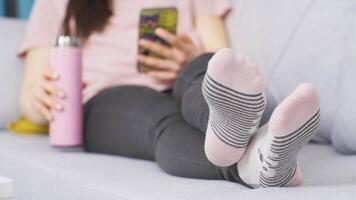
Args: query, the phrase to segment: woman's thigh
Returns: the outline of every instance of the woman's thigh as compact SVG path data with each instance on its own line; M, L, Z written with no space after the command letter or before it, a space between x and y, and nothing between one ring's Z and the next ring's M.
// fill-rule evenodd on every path
M173 120L175 115L179 114L179 106L169 94L161 93L145 87L135 86L121 86L114 88L108 89L102 92L92 99L85 105L84 128L84 141L85 149L90 152L105 153L145 159L154 159L155 145L161 131L166 126Z

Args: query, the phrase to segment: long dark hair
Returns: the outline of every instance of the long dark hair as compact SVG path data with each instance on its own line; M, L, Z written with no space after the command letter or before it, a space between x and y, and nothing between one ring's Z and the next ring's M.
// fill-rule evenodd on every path
M70 35L77 34L75 35L85 41L92 33L96 32L100 32L104 30L110 18L113 14L113 4L112 0L69 0L66 12L63 23L63 28L62 33L66 35ZM73 23L74 27L71 24Z

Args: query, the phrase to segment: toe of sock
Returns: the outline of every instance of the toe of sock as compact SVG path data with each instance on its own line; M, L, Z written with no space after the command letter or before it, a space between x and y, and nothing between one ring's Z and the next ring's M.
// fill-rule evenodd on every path
M270 127L272 131L278 134L278 132L283 133L287 133L293 131L297 128L301 126L308 120L318 111L319 107L319 95L317 91L314 86L308 83L303 83L298 86L295 91L291 94L276 108L271 117L270 122Z
M228 48L224 48L215 53L211 60L210 59L207 74L218 82L234 90L247 94L257 94L262 93L264 89L263 76L258 68L256 63L240 55L236 55L234 51Z
M235 54L233 50L228 48L223 48L214 54L214 55L209 62L208 73L209 75L220 76L224 76L224 71L225 73L227 69L228 71L231 67L232 66L236 65L236 61Z
M318 92L314 86L315 85L313 85L309 83L301 83L297 88L295 94L295 96L300 96L302 99L304 103L310 104L310 106L314 107L318 107L319 105L319 96Z

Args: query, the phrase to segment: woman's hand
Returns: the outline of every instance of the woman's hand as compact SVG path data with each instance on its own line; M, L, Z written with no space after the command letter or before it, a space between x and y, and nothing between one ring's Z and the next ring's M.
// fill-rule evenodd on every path
M53 81L57 80L61 77L57 74L50 68L46 68L43 73L40 80L39 80L38 84L33 90L33 95L32 102L35 109L48 121L52 121L53 117L51 111L52 110L62 111L64 109L63 105L56 101L54 97L57 97L63 99L65 98L65 92L60 89L56 87L53 83Z
M157 28L155 32L157 36L166 41L170 46L166 46L159 43L148 40L142 39L139 41L139 45L148 50L160 56L161 57L156 57L140 55L138 57L138 62L149 66L158 70L156 71L151 71L147 72L147 76L148 75L162 81L174 81L177 77L183 66L197 56L202 53L202 50L195 45L188 35L183 33L176 35L169 32L161 28Z

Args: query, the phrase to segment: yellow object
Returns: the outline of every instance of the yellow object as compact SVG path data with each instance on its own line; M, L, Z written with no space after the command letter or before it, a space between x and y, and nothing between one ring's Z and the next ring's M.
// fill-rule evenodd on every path
M12 133L25 135L38 134L47 134L48 132L48 126L41 125L35 124L23 117L21 117L21 118L13 122L10 122L7 126L8 131L12 132Z

